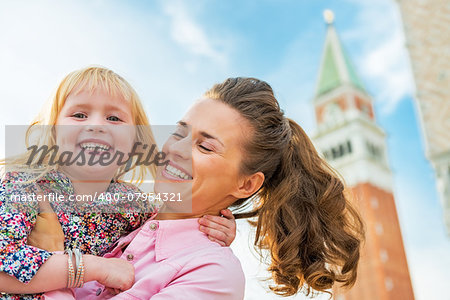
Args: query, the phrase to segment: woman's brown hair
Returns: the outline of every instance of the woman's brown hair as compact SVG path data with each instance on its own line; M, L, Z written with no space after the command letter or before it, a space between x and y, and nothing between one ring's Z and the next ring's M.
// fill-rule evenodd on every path
M275 293L285 296L295 295L302 288L307 296L315 291L326 292L337 282L350 288L356 280L358 263L360 256L360 247L364 237L363 223L357 211L352 207L344 192L344 185L337 174L318 154L308 136L296 122L285 117L270 85L263 81L253 78L230 78L221 83L215 85L205 93L205 97L225 103L237 111L252 125L252 136L244 143L245 154L241 166L241 173L249 175L261 171L266 178L259 191L249 199L239 199L232 205L240 211L255 199L251 212L235 213L236 218L252 217L257 216L255 245L270 252L271 258L269 270L276 285L270 287Z

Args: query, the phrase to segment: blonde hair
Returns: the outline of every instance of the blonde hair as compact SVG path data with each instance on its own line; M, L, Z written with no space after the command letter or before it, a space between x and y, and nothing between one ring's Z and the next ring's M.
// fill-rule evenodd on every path
M49 130L44 130L33 144L39 146L46 145L50 148L56 145L56 140L54 128L57 122L58 117L69 95L82 90L86 90L92 92L99 88L111 95L121 97L130 103L132 116L134 125L143 125L141 126L136 126L136 139L147 145L156 145L153 133L149 125L149 121L143 107L138 95L132 86L123 78L111 70L103 67L92 66L77 70L68 74L60 83L50 101L40 112L27 129L25 139L27 149L31 143L31 136L39 129L40 125L48 125ZM156 166L152 164L148 166L132 164L130 169L131 175L130 183L139 185L143 183L148 173L154 178L156 174ZM19 171L26 169L30 172L30 167L25 167L30 155L31 150L20 155L2 160L0 164ZM50 171L58 168L48 164L48 155L46 156L41 165L37 165L35 161L31 165L33 171L38 173L37 179ZM129 173L125 170L126 166L121 166L116 172L114 176L114 180L123 180L125 175Z

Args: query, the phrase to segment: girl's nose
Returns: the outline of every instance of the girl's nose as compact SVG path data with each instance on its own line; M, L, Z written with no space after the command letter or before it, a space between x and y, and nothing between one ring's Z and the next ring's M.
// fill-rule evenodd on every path
M91 115L86 124L85 122L85 130L91 132L98 132L102 133L106 132L107 124L106 120L101 116Z
M106 131L106 129L104 125L86 125L85 128L86 131L91 132L105 133Z

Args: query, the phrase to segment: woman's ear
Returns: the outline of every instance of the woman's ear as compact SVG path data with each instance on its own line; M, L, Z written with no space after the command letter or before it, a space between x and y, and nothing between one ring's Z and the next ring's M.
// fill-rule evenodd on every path
M264 182L265 177L263 173L262 172L258 172L248 176L244 176L239 180L237 189L232 195L238 199L247 198L251 196L259 190Z

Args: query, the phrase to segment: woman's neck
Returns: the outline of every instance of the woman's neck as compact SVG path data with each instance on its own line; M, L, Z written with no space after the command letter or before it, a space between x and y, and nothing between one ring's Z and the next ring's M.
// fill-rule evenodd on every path
M200 218L204 216L205 215L220 215L220 210L199 212L186 213L184 212L175 212L168 210L163 206L155 218L157 220L168 220L183 219L196 218Z

